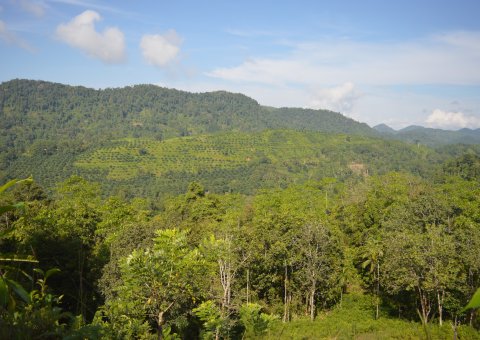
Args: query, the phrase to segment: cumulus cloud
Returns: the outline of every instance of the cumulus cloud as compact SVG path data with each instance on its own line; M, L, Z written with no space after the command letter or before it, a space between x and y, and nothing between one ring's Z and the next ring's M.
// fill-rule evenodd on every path
M160 67L164 67L176 60L180 51L180 47L182 40L180 36L173 30L170 30L164 34L144 35L141 40L140 46L144 58L149 64Z
M96 31L95 26L95 22L101 20L100 14L92 10L88 10L75 17L69 22L65 24L61 24L57 27L56 32L58 38L71 46L81 50L91 57L97 58L107 63L119 63L125 61L125 43L123 34L117 27L108 27L101 33Z
M350 113L359 95L355 88L354 84L351 82L347 82L339 86L328 88L323 88L316 91L308 107L319 109L326 109L339 112L346 113Z
M435 109L427 118L426 122L430 127L439 128L449 129L468 128L480 128L480 118L475 116L467 115L461 112L447 112L439 109Z
M26 50L30 52L34 52L34 49L26 42L9 29L7 25L4 21L0 20L0 39L7 43L7 44L11 44L17 46Z

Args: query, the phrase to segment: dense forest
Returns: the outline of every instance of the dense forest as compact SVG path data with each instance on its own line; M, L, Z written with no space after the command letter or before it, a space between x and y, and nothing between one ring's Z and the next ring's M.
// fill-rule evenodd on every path
M95 90L36 81L15 80L0 85L1 179L5 184L0 190L0 339L235 339L276 338L299 339L338 338L480 339L480 321L475 308L465 308L480 285L480 145L472 144L431 145L419 141L405 143L331 111L263 107L245 96L223 92L195 94L143 85L120 89Z

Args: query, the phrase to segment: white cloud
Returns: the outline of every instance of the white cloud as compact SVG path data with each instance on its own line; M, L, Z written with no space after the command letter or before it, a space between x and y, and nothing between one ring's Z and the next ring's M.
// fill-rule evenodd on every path
M164 34L148 35L143 36L140 43L140 47L144 58L149 64L160 67L164 67L176 60L180 51L180 47L182 40L180 36L173 30L170 30Z
M45 13L45 11L46 5L42 2L38 1L24 0L14 0L14 2L18 3L21 7L24 10L38 17L42 17Z
M215 68L204 74L209 78L229 86L247 89L256 87L257 91L244 91L250 94L262 104L278 106L277 101L287 106L326 108L342 112L358 120L364 121L371 125L386 122L397 128L412 124L425 124L426 119L432 108L439 107L448 108L451 101L458 97L467 105L449 110L466 112L479 109L480 101L467 92L452 92L453 98L441 93L437 89L458 89L480 86L480 31L455 31L404 41L386 41L372 42L353 40L344 38L334 39L323 38L317 41L303 42L281 42L283 48L286 52L276 53L275 57L253 55L238 64Z
M467 115L461 112L447 112L439 109L435 109L427 118L426 122L430 127L439 128L451 129L466 128L480 128L480 118L475 116Z
M30 52L34 52L34 50L29 44L19 37L7 27L7 25L4 21L0 20L0 39L9 44L15 45L26 50Z
M276 58L253 57L237 66L218 68L207 73L208 76L232 81L244 81L271 84L302 84L315 85L351 82L362 85L427 84L450 84L465 85L480 84L480 33L459 31L412 41L389 43L358 42L349 40L324 40L315 42L295 44L287 55Z
M347 82L339 86L328 88L323 88L315 91L314 95L308 106L312 108L319 109L326 109L339 112L346 113L351 113L355 102L359 96L358 91L355 90L354 84L350 82Z
M81 50L91 57L97 58L107 63L119 63L125 61L125 46L124 35L118 28L112 27L108 27L102 33L95 31L95 22L102 18L96 11L88 10L75 17L69 22L58 26L56 31L57 37L71 46Z

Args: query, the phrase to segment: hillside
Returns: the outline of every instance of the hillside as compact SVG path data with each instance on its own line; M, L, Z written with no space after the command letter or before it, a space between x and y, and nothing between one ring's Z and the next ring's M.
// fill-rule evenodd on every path
M113 140L130 138L160 141L183 136L191 136L226 131L237 131L252 132L270 129L288 129L346 133L364 135L376 135L375 131L365 125L331 111L298 109L278 109L260 106L256 101L243 95L225 92L191 93L149 85L140 85L122 88L98 90L41 81L23 80L14 80L0 84L0 179L5 180L14 176L22 176L32 173L43 179L49 177L42 183L49 185L76 172L73 166L76 157L87 151L109 144Z
M225 132L206 135L179 137L161 141L153 139L127 138L114 140L71 157L63 150L47 154L22 155L16 162L12 174L18 178L33 174L38 182L48 187L72 174L77 174L94 181L102 182L107 193L120 191L132 195L155 197L184 192L191 181L198 181L214 192L230 192L253 193L257 188L284 187L292 183L331 177L342 180L352 176L370 175L402 170L423 176L430 175L437 164L443 160L441 155L427 148L420 148L400 142L362 136L286 130L270 130L262 132L245 133L235 132Z
M380 124L375 126L372 128L380 133L387 134L395 134L396 132L397 131L385 124Z
M83 149L90 144L126 137L164 139L181 136L202 134L223 131L259 131L267 129L302 129L314 131L337 132L367 135L376 135L375 131L363 124L333 112L321 110L287 109L278 109L262 107L254 100L243 95L224 92L192 93L158 87L153 85L142 85L113 89L96 90L41 81L23 80L13 80L0 84L0 159L2 164L7 164L21 153L30 153L40 149L50 152L66 142L76 140L77 148Z
M344 179L352 175L378 174L390 171L403 170L423 176L432 174L436 166L445 160L446 156L426 148L378 138L378 136L416 142L418 137L404 137L420 129L412 129L395 133L380 133L364 124L330 111L293 108L274 108L261 106L254 100L243 95L225 92L191 93L149 85L140 85L122 88L98 90L39 81L13 80L0 85L0 181L33 175L40 184L51 190L55 184L75 174L103 183L105 194L121 192L127 195L157 197L184 192L190 181L198 180L215 192L234 192L251 193L258 188L285 186L295 182L328 177Z
M452 144L480 144L480 129L473 130L465 128L456 131L428 128L414 125L406 127L397 131L384 124L380 124L372 128L386 138L390 138L416 144L419 143L421 144L435 147Z

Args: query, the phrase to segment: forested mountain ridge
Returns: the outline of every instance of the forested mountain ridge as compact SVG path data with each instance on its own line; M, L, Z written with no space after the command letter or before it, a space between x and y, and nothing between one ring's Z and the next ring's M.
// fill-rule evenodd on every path
M238 131L259 131L267 129L302 129L314 131L337 132L370 135L377 133L368 126L334 112L323 110L289 109L277 109L260 106L256 101L241 94L235 94L222 91L206 93L192 93L150 85L141 85L112 89L96 90L78 86L71 86L48 82L28 80L13 80L0 84L0 128L2 132L2 145L26 150L33 143L48 140L59 140L76 138L99 141L115 138L134 137L163 139L172 137L233 130Z
M426 145L433 146L437 146L462 143L463 144L480 144L480 129L471 129L465 128L455 131L430 128L424 128L426 127L412 125L399 130L398 131L391 128L384 124L380 124L372 128L377 131L386 138L391 138L407 142L416 144L420 143Z
M22 177L34 174L41 184L48 186L75 173L74 163L76 158L83 153L124 138L136 138L160 141L176 137L189 136L226 131L256 132L274 128L368 135L376 135L375 131L365 124L359 123L338 113L322 110L295 109L287 108L278 109L260 106L256 101L243 95L221 91L197 94L149 85L142 85L113 89L96 90L78 86L71 86L42 81L24 80L13 80L0 84L0 179L4 180L16 176ZM51 178L47 181L42 180L46 176Z
M185 191L190 181L197 180L216 192L233 192L252 193L255 188L284 186L294 182L325 177L345 178L351 175L378 174L399 170L411 172L423 177L432 175L434 169L449 157L457 155L460 149L452 153L435 151L416 145L410 145L379 138L383 134L338 113L322 110L265 107L248 97L223 91L197 94L149 85L99 90L41 81L25 80L14 80L0 84L0 179L21 178L33 175L38 183L50 191L59 182L74 174L103 183L103 190L109 194L120 191L135 195L157 197L160 192L178 194Z

